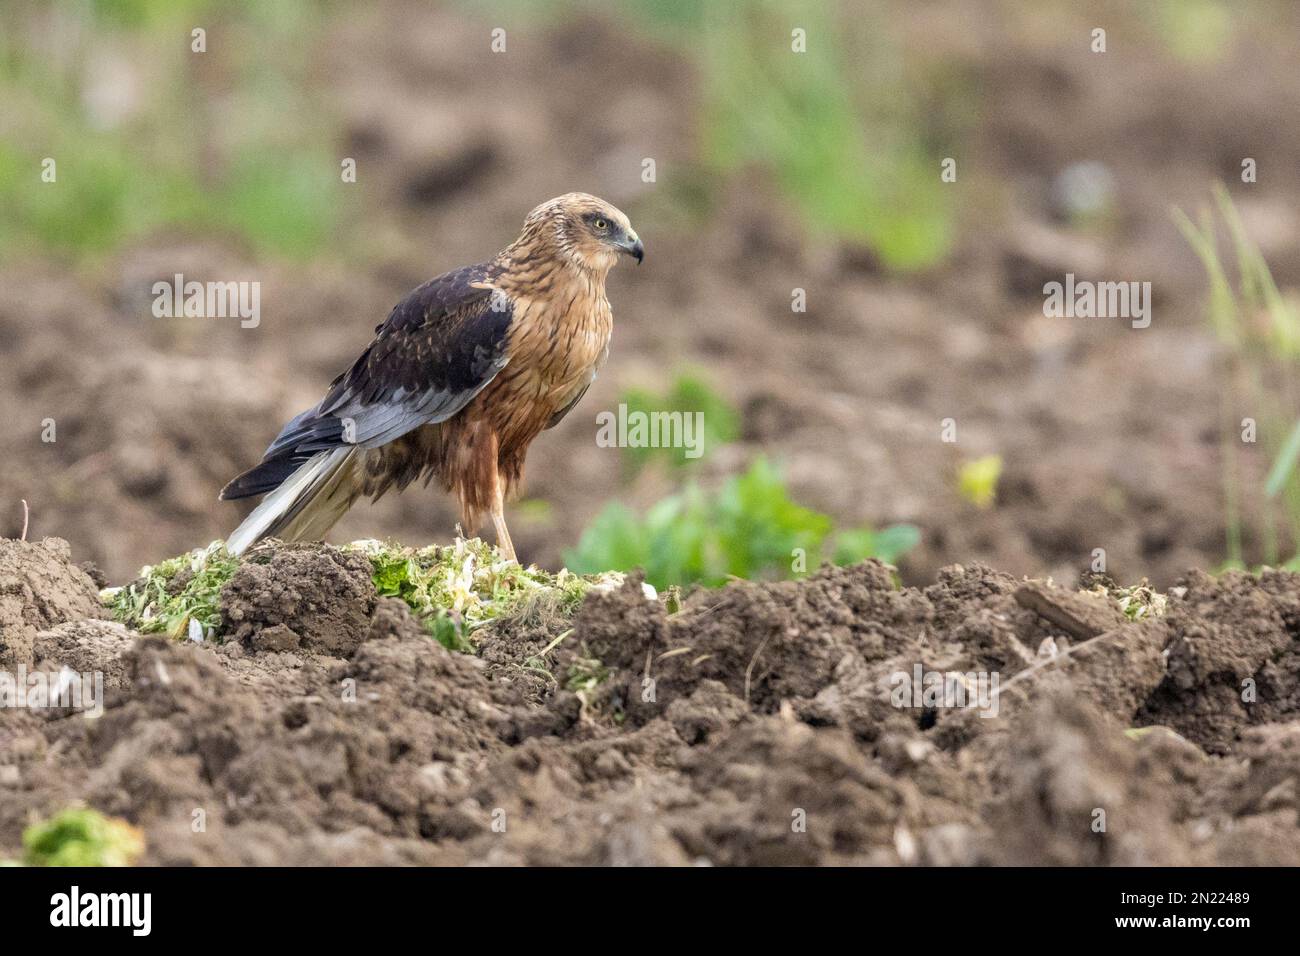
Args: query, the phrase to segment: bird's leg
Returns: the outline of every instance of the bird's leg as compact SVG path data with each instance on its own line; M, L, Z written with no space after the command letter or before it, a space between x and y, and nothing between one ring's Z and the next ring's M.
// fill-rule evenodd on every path
M508 560L517 561L512 541L504 518L504 483L498 470L495 477L491 514L497 539L498 548Z

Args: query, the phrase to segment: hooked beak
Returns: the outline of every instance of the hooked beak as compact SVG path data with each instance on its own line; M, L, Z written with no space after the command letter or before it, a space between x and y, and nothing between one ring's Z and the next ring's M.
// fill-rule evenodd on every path
M644 248L640 239L633 234L629 233L617 244L619 249L636 259L639 265L643 260L644 256Z

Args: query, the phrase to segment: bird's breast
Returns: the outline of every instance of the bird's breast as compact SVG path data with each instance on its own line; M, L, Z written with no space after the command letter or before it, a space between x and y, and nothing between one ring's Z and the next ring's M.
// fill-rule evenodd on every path
M506 366L483 395L484 405L504 443L527 442L544 429L554 414L567 406L590 382L607 354L612 328L612 313L603 292L558 294L556 289L544 298L515 297Z
M589 380L590 374L606 353L612 329L612 315L607 301L601 296L575 297L570 300L550 298L544 302L524 303L512 325L508 367L529 378L541 394L553 391L564 392L578 380Z

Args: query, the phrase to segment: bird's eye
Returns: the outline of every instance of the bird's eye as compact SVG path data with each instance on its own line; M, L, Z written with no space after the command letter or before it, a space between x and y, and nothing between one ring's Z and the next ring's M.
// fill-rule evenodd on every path
M602 218L597 218L593 224L595 229L599 231L604 231L607 229L608 225L607 221Z

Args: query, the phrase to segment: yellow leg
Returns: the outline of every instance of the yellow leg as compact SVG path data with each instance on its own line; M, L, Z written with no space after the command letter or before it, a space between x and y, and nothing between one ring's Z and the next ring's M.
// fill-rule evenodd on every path
M499 473L495 484L491 514L497 539L498 547L505 557L513 561L517 561L515 550L504 518L504 488Z

